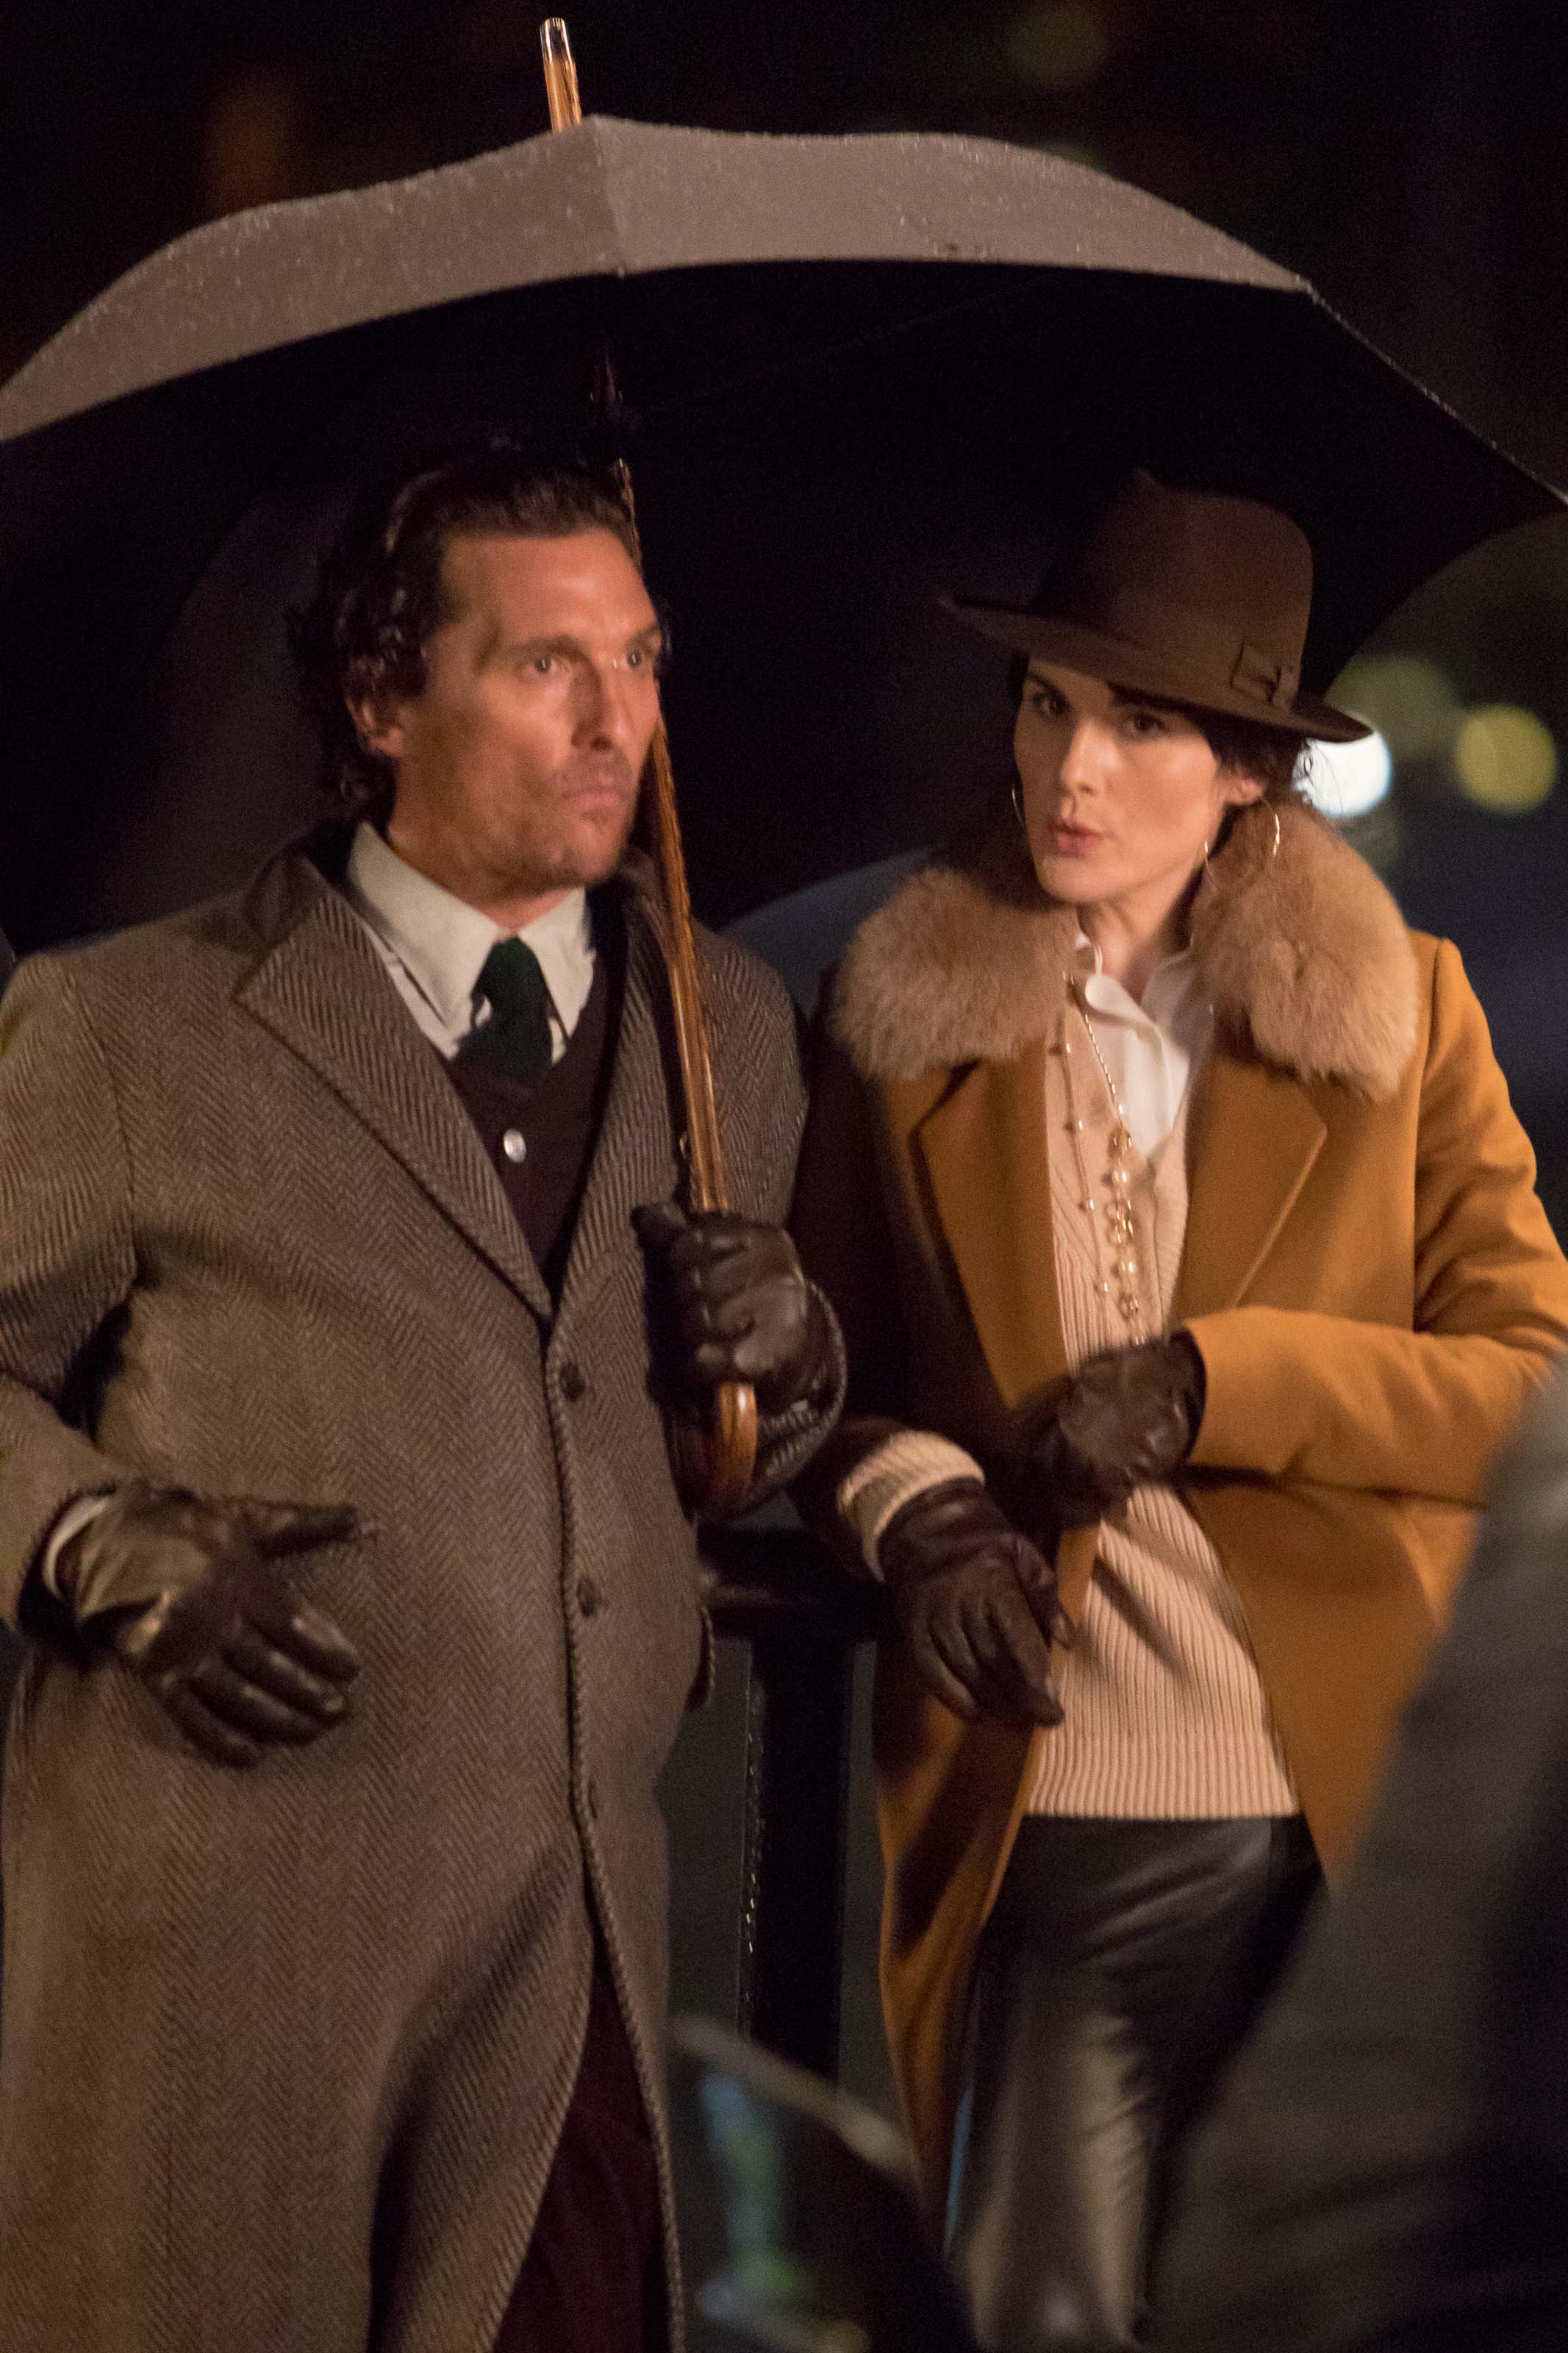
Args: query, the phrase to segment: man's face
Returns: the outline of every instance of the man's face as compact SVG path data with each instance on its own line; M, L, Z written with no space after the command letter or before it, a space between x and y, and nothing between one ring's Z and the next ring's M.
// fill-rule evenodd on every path
M402 857L479 906L501 906L603 881L615 868L632 826L639 777L658 716L659 624L637 569L612 533L595 527L563 538L461 533L448 541L442 569L448 617L427 640L423 691L355 710L366 744L395 764L396 786L387 839Z

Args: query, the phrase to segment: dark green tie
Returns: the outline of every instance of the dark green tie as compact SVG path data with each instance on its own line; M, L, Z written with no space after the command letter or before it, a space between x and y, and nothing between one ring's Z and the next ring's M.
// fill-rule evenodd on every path
M476 993L489 1000L490 1020L471 1031L460 1049L462 1058L526 1082L536 1080L551 1068L552 1057L549 1018L551 999L538 959L523 941L514 937L499 942L489 955L478 979Z

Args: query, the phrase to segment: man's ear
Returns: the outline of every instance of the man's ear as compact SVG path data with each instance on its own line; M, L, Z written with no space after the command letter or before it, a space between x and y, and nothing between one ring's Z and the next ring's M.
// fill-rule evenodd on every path
M348 710L363 744L368 752L392 761L399 760L405 747L405 729L403 723L401 700L388 695L366 694L346 697Z

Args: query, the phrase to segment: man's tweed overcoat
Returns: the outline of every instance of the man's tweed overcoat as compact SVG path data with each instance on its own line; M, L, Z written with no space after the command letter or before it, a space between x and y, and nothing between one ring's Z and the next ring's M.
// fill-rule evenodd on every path
M464 1108L342 898L300 848L273 860L246 894L21 969L5 999L0 1046L0 1599L14 1613L28 1564L67 1500L133 1476L212 1493L357 1504L371 1533L305 1563L306 1587L363 1654L352 1721L245 1774L204 1762L121 1666L37 1643L15 1709L5 1768L4 2021L0 2042L0 2346L23 2353L486 2353L528 2241L574 2075L590 1983L590 1884L654 2115L666 1979L666 1841L654 1786L705 1661L693 1540L674 1493L647 1370L645 1268L628 1213L675 1190L676 1168L658 1019L662 978L647 912L627 882L628 969L613 1078L557 1314ZM803 1108L792 1016L781 987L739 948L705 941L717 1072L737 1207L775 1219L786 1207ZM764 1432L769 1482L798 1465L819 1432L804 1409Z

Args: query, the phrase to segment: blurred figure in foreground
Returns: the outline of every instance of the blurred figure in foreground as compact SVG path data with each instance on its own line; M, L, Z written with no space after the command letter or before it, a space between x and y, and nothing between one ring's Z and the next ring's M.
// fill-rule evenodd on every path
M1431 1674L1407 1715L1373 1820L1346 1882L1199 2146L1161 2299L1172 2318L1162 2353L1559 2353L1568 2343L1568 1375L1560 1375L1537 1410L1510 1466Z

